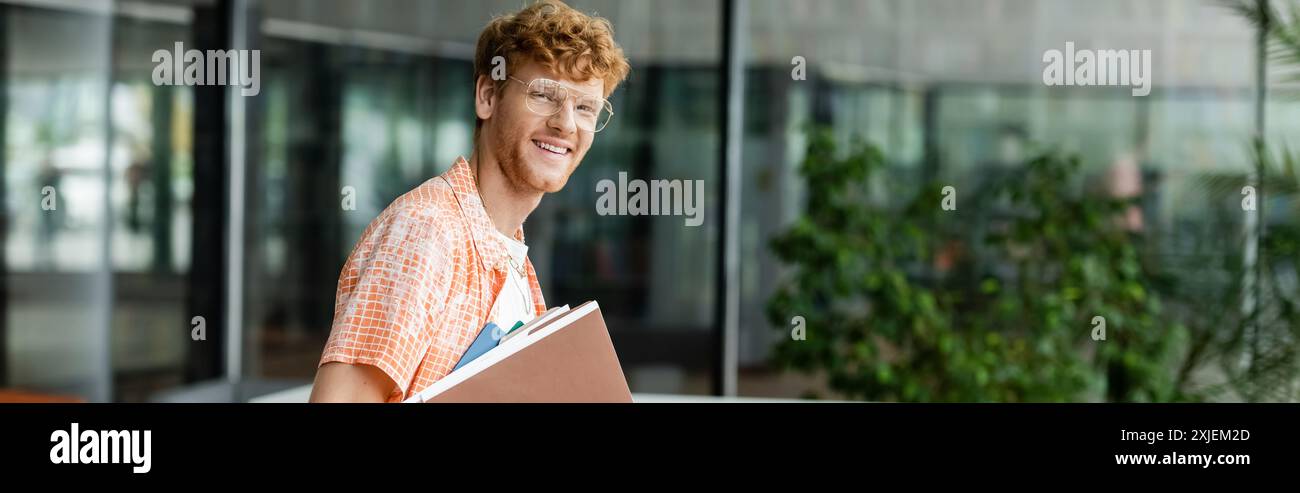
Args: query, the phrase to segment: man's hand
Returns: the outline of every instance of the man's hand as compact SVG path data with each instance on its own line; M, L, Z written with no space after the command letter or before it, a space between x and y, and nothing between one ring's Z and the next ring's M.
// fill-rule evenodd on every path
M371 365L330 362L320 367L316 376L309 402L357 402L384 403L396 384L386 373Z

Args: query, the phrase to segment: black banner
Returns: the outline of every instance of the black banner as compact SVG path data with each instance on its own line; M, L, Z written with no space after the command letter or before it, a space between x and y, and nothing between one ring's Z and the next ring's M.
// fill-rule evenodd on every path
M653 478L693 471L718 471L719 459L746 465L727 474L758 477L770 474L795 474L832 467L882 471L1032 471L1038 473L1129 475L1178 478L1239 477L1289 473L1297 465L1300 407L1293 405L1213 404L1176 405L1050 404L795 404L488 405L103 404L99 405L16 404L0 406L1 459L7 477L61 478L88 475L131 482L215 474L226 480L267 476L317 481L342 476L366 477L396 471L493 469L509 463L512 470L575 462Z

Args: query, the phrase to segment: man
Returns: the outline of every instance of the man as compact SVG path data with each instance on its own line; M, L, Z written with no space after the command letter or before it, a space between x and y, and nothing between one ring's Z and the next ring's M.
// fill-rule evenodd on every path
M522 225L546 193L561 190L613 112L606 98L626 76L630 68L607 20L586 15L556 1L545 1L493 19L479 36L474 63L476 124L474 149L469 159L459 158L450 170L398 198L369 225L343 267L338 284L333 327L321 359L311 397L312 402L396 402L412 396L448 374L488 321L506 330L546 310L534 268L526 254Z

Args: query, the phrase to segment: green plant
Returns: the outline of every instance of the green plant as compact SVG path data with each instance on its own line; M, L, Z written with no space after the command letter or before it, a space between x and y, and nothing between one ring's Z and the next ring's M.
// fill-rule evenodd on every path
M1300 256L1300 226L1294 219L1300 216L1300 180L1296 173L1299 163L1294 155L1284 150L1277 154L1267 151L1262 141L1256 140L1250 157L1262 180L1243 172L1208 173L1197 177L1197 192L1208 199L1224 217L1212 220L1217 231L1236 233L1245 214L1245 187L1255 188L1252 199L1264 218L1254 262L1247 262L1242 234L1229 234L1233 244L1221 255L1212 254L1213 246L1195 257L1199 262L1168 269L1168 294L1185 311L1190 343L1179 372L1179 387L1191 387L1190 373L1207 370L1220 376L1192 391L1210 399L1258 401L1293 401L1300 397L1295 384L1300 380L1300 301L1296 297L1297 260ZM1245 296L1255 297L1254 303L1242 303Z
M792 316L804 316L807 339L784 338L774 350L774 361L786 367L825 374L832 389L854 399L920 401L1068 401L1097 398L1121 401L1160 401L1178 398L1171 370L1174 350L1186 338L1182 325L1162 320L1159 296L1151 290L1153 278L1117 218L1130 203L1077 192L1079 160L1046 152L1032 159L1014 174L997 177L979 190L970 190L955 211L941 209L944 183L926 183L912 196L879 200L867 193L873 180L887 180L879 151L858 141L842 156L828 130L814 130L800 171L810 190L806 213L770 243L775 255L793 268L767 304L769 321L786 331ZM1106 341L1092 340L1096 317L1104 317Z
M1013 178L1000 177L986 187L965 188L961 211L941 211L939 183L893 189L920 189L914 197L894 197L896 204L869 200L866 183L883 180L883 160L876 150L856 143L843 158L827 132L816 131L801 170L813 193L805 216L771 242L775 254L793 267L789 277L768 302L768 318L784 331L791 316L804 316L807 340L785 340L777 346L773 359L784 366L826 374L831 388L851 398L891 400L1054 401L1100 398L1111 400L1205 400L1292 401L1300 399L1300 263L1300 156L1256 138L1252 143L1251 172L1201 175L1201 195L1215 207L1197 222L1206 230L1192 242L1195 251L1150 262L1138 255L1147 239L1129 236L1111 220L1126 204L1076 192L1078 161L1047 152L1029 161ZM1300 81L1300 1L1221 0L1260 31L1272 73L1288 81ZM1250 261L1241 239L1242 188L1253 185L1261 223L1256 260ZM1106 318L1108 341L1093 343L1084 336L1094 313ZM1210 373L1209 383L1198 381L1197 373Z
M1294 82L1300 81L1300 4L1294 1L1266 0L1222 0L1220 3L1247 21L1258 31L1264 33L1265 55L1278 66L1272 70L1282 76L1282 80ZM1273 7L1279 3L1282 7Z
M1205 174L1198 178L1199 191L1213 203L1226 204L1239 218L1241 209L1236 207L1248 187L1253 188L1254 201L1258 208L1258 250L1253 259L1240 253L1248 248L1237 247L1237 253L1221 256L1212 264L1169 270L1172 297L1187 308L1190 344L1179 370L1179 388L1188 386L1188 374L1201 369L1217 370L1222 380L1194 391L1209 398L1255 401L1293 401L1300 398L1300 299L1296 298L1297 259L1300 252L1300 180L1300 159L1282 144L1277 151L1265 140L1262 126L1250 145L1250 172L1226 172ZM1300 81L1300 3L1292 1L1232 0L1221 2L1250 23L1261 35L1261 46L1272 73L1284 81ZM1227 280L1205 282L1216 277Z

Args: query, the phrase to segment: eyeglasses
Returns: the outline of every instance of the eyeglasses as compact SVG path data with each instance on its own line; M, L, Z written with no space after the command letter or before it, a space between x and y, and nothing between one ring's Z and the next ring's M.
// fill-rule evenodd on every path
M534 113L541 116L553 116L561 111L571 96L575 98L574 115L576 126L581 129L595 133L601 131L608 124L613 114L612 106L607 100L588 95L576 90L572 90L560 82L544 78L538 78L526 83L512 76L509 78L526 86L526 106Z

